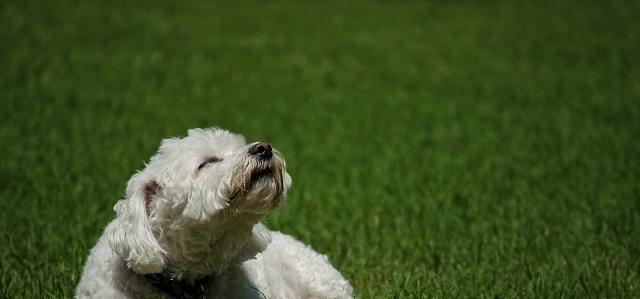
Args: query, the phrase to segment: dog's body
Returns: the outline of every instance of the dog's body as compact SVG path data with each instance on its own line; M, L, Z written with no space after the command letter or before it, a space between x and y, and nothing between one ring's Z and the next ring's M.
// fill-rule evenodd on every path
M263 216L286 202L286 193L292 182L281 155L264 142L245 145L243 137L218 129L194 129L184 139L168 139L163 142L158 153L143 170L134 175L128 183L126 198L116 203L117 218L106 227L105 232L91 252L76 292L77 298L341 298L351 298L352 288L340 273L332 267L327 258L289 236L269 230L259 222Z

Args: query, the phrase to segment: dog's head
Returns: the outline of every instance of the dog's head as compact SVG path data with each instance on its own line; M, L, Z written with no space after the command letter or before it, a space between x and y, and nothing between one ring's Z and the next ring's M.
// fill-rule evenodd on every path
M261 239L250 229L264 215L285 203L287 191L291 184L282 155L267 143L260 142L245 144L244 137L219 129L190 129L187 137L167 139L163 141L157 154L153 156L144 169L132 176L127 186L125 199L118 202L114 208L118 215L107 231L111 248L126 261L131 269L141 274L159 272L174 259L172 267L197 265L199 261L190 259L207 259L208 249L219 243L233 226L249 227L244 231L233 231L234 239L227 251L232 251L254 238Z

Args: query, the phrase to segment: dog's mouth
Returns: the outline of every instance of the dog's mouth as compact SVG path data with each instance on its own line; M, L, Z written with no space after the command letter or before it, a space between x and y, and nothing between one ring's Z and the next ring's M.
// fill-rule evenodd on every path
M254 182L265 178L269 178L273 176L274 172L274 168L271 162L266 165L259 165L261 166L255 168L251 173L250 181Z

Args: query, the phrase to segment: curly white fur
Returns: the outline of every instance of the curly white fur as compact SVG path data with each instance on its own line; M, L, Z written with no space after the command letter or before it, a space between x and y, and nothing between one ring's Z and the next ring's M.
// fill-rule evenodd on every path
M255 144L246 145L243 137L220 129L193 129L182 139L173 138L164 140L159 150L142 171L133 175L127 185L126 197L114 206L117 216L108 226L96 246L92 249L76 292L76 298L171 298L154 286L142 274L163 272L176 279L191 282L206 276L214 277L207 289L208 298L352 298L352 288L348 282L329 262L326 256L321 255L289 236L269 230L259 222L263 216L286 202L286 193L292 182L280 152L273 150L273 158L262 160L249 153L249 148Z

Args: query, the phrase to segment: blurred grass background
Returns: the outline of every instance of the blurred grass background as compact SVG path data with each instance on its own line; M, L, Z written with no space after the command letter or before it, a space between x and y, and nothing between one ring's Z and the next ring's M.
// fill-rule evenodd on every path
M331 2L295 2L59 1L1 1L0 6L0 287L1 298L71 298L87 254L113 214L112 205L121 198L128 178L154 153L163 137L186 135L187 128L217 126L244 134L248 140L268 140L285 154L294 182L288 206L265 219L269 227L292 234L330 257L335 266L352 282L359 298L558 298L640 297L640 1L577 1Z

